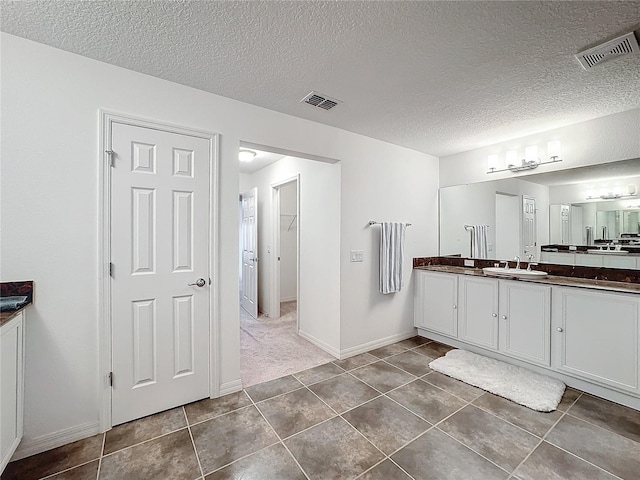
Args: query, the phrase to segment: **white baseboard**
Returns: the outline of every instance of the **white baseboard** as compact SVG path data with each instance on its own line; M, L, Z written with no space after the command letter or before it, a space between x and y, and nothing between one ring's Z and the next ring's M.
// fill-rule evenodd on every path
M378 348L398 342L416 336L416 330L412 329L411 331L393 335L380 339L345 349L340 351L339 359L344 359Z
M298 334L302 337L338 359L340 358L340 352L339 350L324 342L307 333L302 330L298 330Z
M241 391L243 387L241 379L237 379L232 381L221 384L219 392L220 396L223 396L228 394L235 393Z
M281 298L280 300L281 304L283 302L288 302L297 300L297 296L293 295L295 296L285 297Z
M100 421L95 421L82 424L66 429L34 438L24 438L15 453L11 460L18 460L59 447L80 440L93 436L101 432L100 425Z

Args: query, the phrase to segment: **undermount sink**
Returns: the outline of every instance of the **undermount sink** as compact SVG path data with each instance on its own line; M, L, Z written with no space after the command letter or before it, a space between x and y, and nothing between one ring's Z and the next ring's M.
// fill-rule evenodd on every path
M483 272L488 275L506 276L513 277L521 277L525 278L530 277L539 277L546 276L549 274L546 272L533 270L519 269L512 268L506 269L502 267L483 267Z
M587 253L594 254L615 254L613 255L627 254L630 252L626 250L614 250L594 249L589 249L588 248Z

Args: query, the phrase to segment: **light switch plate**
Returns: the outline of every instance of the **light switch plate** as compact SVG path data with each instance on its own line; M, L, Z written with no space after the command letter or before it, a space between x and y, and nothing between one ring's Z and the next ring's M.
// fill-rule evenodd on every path
M363 258L364 252L361 250L351 250L350 253L350 261L353 262L363 262Z

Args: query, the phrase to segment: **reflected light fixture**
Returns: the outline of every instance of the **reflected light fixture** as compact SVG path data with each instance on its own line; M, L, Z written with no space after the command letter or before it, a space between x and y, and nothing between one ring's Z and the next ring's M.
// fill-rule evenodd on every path
M253 160L256 156L257 154L256 152L251 150L241 149L238 154L238 158L240 162L249 162Z
M586 198L588 200L615 200L632 197L636 197L636 185L630 184L627 188L627 193L622 193L622 190L619 186L610 191L601 188L600 195L596 196L594 195L592 190L588 190Z
M508 170L515 172L534 169L541 165L558 162L562 161L561 154L561 144L559 139L548 142L547 151L548 160L543 161L539 158L537 145L530 145L525 148L524 158L519 159L517 150L510 150L505 153L505 163L506 167L501 169L497 169L498 159L498 154L492 154L488 156L488 169L487 173L491 173L500 172Z

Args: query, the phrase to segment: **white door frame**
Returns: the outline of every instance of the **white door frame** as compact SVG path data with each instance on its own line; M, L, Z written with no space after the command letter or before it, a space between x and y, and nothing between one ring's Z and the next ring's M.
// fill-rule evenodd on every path
M296 242L297 246L296 271L296 297L298 302L296 312L296 332L299 332L300 292L300 229L301 225L300 220L300 173L294 176L271 184L271 206L272 251L275 252L271 256L271 285L270 316L274 318L280 317L280 260L279 262L280 250L280 186L296 181L296 213L297 217Z
M210 398L218 397L220 389L219 300L218 242L219 216L218 194L219 190L218 163L219 153L219 134L215 133L108 111L100 109L99 114L99 141L98 160L102 166L99 170L99 259L98 272L99 276L98 307L99 328L98 333L98 365L99 369L98 392L100 403L99 421L102 433L112 427L111 407L112 401L112 391L109 380L112 367L112 347L111 294L109 269L111 245L111 228L110 224L111 210L111 157L108 152L111 151L112 124L117 123L203 138L209 141L210 153L209 243L210 273L211 279L209 320L210 324L209 353L209 390Z

